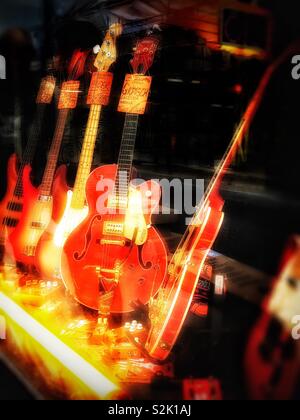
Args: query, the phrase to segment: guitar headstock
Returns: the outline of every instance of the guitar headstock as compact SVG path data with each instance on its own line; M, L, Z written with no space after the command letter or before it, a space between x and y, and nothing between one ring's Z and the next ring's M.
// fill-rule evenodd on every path
M130 61L134 73L144 75L146 74L153 64L155 57L155 55L159 45L159 39L153 36L151 36L138 41L134 55L133 59Z
M73 54L72 58L68 67L68 75L70 80L76 80L80 78L84 74L85 70L85 66L89 52L89 51L76 50Z
M122 34L123 28L121 24L112 24L108 30L104 40L99 52L97 55L94 65L99 72L107 72L111 66L117 59L117 49L116 42L118 37Z

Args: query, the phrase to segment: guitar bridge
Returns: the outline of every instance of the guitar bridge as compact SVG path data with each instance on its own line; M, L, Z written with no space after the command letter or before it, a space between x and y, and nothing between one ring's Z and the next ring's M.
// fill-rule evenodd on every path
M117 285L120 281L121 273L121 265L118 263L117 263L115 268L113 269L108 269L102 268L100 267L96 268L96 272L98 273L99 277L104 277L107 281L111 281L111 283L116 283ZM105 275L112 275L113 277L111 280L106 278Z
M26 246L24 251L24 255L28 257L34 257L36 254L36 246Z
M44 223L40 222L33 222L31 225L32 228L38 230L45 230L47 226Z
M40 195L38 199L39 202L45 203L50 202L52 201L52 197L50 196Z
M105 246L107 245L118 246L125 247L126 246L126 242L125 241L109 240L102 240L101 239L100 244Z

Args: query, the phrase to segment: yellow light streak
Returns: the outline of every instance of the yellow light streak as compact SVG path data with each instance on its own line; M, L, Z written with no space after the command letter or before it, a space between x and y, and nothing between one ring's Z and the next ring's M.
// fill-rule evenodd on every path
M33 318L24 310L8 297L0 291L0 310L30 336L34 340L62 365L68 370L83 384L90 390L92 395L101 399L107 399L112 395L116 395L120 390L119 386L111 381L89 363Z

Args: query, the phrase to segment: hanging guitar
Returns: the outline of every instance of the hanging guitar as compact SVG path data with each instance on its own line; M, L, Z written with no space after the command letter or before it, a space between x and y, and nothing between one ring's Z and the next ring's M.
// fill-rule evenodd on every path
M60 217L66 204L67 184L65 179L66 175L66 166L59 168L56 173L57 163L67 121L70 110L76 107L80 86L80 82L75 79L81 77L84 71L87 52L76 51L74 54L69 67L69 81L63 83L61 90L58 107L59 111L57 123L43 178L42 183L38 189L33 188L31 184L27 182L30 172L30 166L25 167L23 177L24 199L24 203L22 215L18 225L9 238L12 247L15 260L22 266L26 268L30 267L34 267L34 259L37 245L42 235L50 225L51 219L56 220Z
M19 167L18 162L18 157L14 153L9 160L7 171L7 189L5 195L0 204L0 262L3 262L5 255L5 263L9 262L9 244L7 239L12 233L18 224L20 219L23 208L23 180L25 167L29 167L32 163L36 150L37 143L40 137L42 125L44 119L47 106L52 103L56 82L55 77L49 76L42 79L36 101L37 107L36 117L32 127L28 142ZM24 181L27 186L31 184L28 171L26 171L26 178Z
M264 303L262 316L251 333L245 357L245 368L250 398L257 400L289 400L294 398L300 378L300 340L296 341L292 335L293 329L297 329L294 319L300 315L300 237L291 240L283 260L281 272L275 282L270 295Z
M235 133L231 142L212 179L192 221L171 261L165 282L158 295L150 307L150 315L152 327L145 347L148 352L153 359L164 360L168 357L178 338L188 314L204 264L209 253L222 226L224 218L223 208L225 203L220 194L221 183L228 169L236 155L260 105L267 86L274 72L278 67L289 55L290 50L268 68Z
M89 118L86 130L77 174L74 189L68 192L67 200L67 204L62 217L53 231L44 233L38 245L35 258L35 265L42 277L48 279L61 277L60 271L61 255L64 244L66 240L71 233L88 215L88 209L86 205L85 186L91 171L101 114L102 107L108 105L113 79L113 74L108 72L112 64L116 61L117 57L116 41L117 37L121 35L122 27L119 23L112 25L107 33L102 46L97 56L94 64L98 71L93 74L87 101L90 106Z
M62 274L65 285L73 297L84 306L99 311L104 306L109 306L110 313L127 313L133 311L133 305L137 302L146 305L152 296L155 296L166 274L167 256L165 245L157 232L151 225L151 217L160 200L160 186L151 181L135 187L131 182L133 161L139 118L145 111L150 90L152 78L145 76L153 62L158 45L158 40L151 36L137 43L135 55L131 63L134 74L127 75L120 100L119 111L126 113L125 122L118 165L104 166L94 171L89 177L86 188L86 192L89 209L89 215L68 239L63 250L62 263Z

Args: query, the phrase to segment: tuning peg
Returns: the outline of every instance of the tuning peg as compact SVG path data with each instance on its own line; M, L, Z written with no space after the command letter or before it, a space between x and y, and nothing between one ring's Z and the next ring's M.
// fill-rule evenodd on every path
M93 52L94 54L98 54L99 53L101 49L100 45L96 45L95 47L94 45Z
M152 30L151 28L148 32L148 35L151 35L156 32L162 32L162 29L160 25L158 24L154 24L152 28Z

